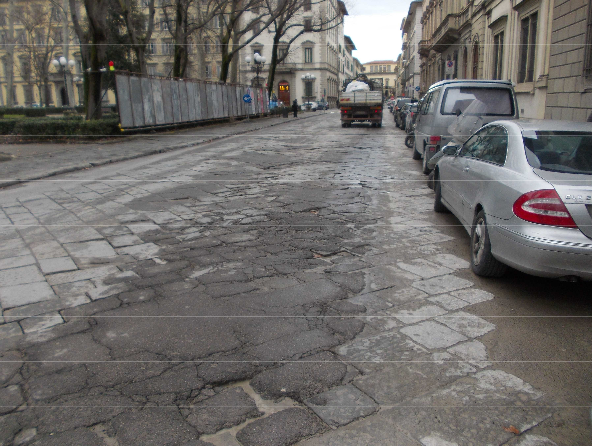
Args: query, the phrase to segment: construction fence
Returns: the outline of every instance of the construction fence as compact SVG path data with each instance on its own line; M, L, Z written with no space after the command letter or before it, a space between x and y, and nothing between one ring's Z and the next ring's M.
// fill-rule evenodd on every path
M142 76L125 73L115 75L118 108L121 126L125 129L180 124L194 122L262 115L269 112L269 103L266 90L240 85L224 84L193 80L169 79ZM250 103L243 101L246 96L252 98Z

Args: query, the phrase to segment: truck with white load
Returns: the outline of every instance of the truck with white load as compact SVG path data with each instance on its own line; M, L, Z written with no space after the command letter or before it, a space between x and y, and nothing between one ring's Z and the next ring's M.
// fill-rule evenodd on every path
M344 89L339 95L339 102L342 127L350 127L353 122L370 122L372 127L382 127L383 99L383 88L382 79L368 79L364 74L355 79L349 79L344 82Z

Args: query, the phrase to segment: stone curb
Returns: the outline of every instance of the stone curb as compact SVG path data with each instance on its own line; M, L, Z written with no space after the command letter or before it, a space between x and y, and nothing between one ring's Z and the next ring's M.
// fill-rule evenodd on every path
M79 171L95 167L103 166L109 164L115 163L168 152L207 144L227 138L255 132L263 129L285 124L296 121L314 117L317 115L294 118L285 121L281 117L282 121L242 131L232 132L228 134L217 136L207 140L173 145L152 150L146 152L124 155L106 160L95 162L85 162L78 165L66 168L53 170L40 175L34 176L8 181L0 181L0 190L12 186L55 176Z

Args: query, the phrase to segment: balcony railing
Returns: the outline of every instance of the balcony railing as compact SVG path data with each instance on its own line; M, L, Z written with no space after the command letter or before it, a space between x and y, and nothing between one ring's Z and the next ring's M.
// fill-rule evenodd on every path
M427 57L429 54L430 49L431 45L431 41L429 40L420 40L419 44L418 45L418 51L419 55L423 57Z
M460 36L458 31L459 27L459 14L448 14L445 18L435 32L432 38L432 49L435 51L440 53L444 51L452 44L459 39Z

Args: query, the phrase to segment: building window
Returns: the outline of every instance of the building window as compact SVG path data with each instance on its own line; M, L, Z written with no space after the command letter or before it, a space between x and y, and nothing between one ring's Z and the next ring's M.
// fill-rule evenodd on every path
M285 47L280 47L282 48L278 48L278 60L279 62L283 62L287 57L288 53L288 49Z
M221 68L221 63L217 63L216 66L216 77L219 77L221 73L222 67Z
M212 76L211 70L211 66L208 64L206 65L205 66L205 74L206 78L211 78Z
M308 32L312 31L312 19L304 19L304 31L308 31Z
M313 96L313 82L311 81L306 81L305 84L305 95L308 99L309 98Z
M147 45L146 50L146 54L148 55L152 55L156 54L156 43L153 41L152 41Z
M305 58L304 62L307 63L312 63L313 61L313 49L311 48L305 48L305 50L304 54Z
M311 11L312 9L312 4L311 0L304 0L303 7L304 11Z
M169 55L173 54L174 50L174 46L171 40L164 40L162 44L163 52L164 55Z
M538 18L538 14L536 12L521 20L521 31L519 57L520 63L519 67L518 80L519 83L530 82L534 81L534 69L536 45L537 22Z
M156 71L157 69L156 65L148 65L147 68L147 74L152 76L156 75Z
M210 43L207 39L204 44L204 51L206 54L210 53Z
M501 80L502 78L503 52L504 34L502 31L494 36L493 57L494 55L493 79Z
M216 53L220 53L221 51L221 42L220 38L217 38L216 41L215 45L215 49Z
M588 16L587 31L585 48L584 67L584 76L588 79L592 79L592 0L588 1Z

